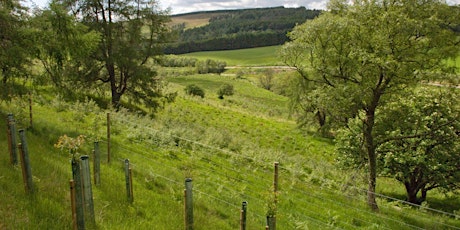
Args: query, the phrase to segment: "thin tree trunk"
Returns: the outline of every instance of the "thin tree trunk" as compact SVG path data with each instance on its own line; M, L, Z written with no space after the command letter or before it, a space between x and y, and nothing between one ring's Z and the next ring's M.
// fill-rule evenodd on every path
M368 179L368 188L367 201L368 205L372 210L377 211L379 210L376 200L376 189L377 167L377 159L375 146L373 138L373 129L375 122L375 108L378 103L379 95L373 97L374 98L373 102L370 107L366 111L366 119L364 122L364 142L368 157L369 172Z

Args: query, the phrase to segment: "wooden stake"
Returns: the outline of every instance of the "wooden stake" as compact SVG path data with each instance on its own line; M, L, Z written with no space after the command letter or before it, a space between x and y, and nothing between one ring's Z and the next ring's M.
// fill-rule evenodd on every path
M193 218L193 205L192 186L192 180L191 178L187 178L185 181L185 206L185 230L193 230L194 219Z
M77 230L77 220L76 207L75 202L76 204L75 198L76 200L75 193L75 185L74 180L70 180L70 198L71 202L72 216L72 228L73 230Z
M110 158L111 150L110 148L111 146L110 141L111 143L110 136L110 113L107 113L107 155L108 153L107 158L107 162L110 163Z
M30 163L29 156L28 148L26 139L25 132L22 128L19 132L21 143L18 145L20 150L21 164L25 186L26 193L32 193L34 192L32 175Z

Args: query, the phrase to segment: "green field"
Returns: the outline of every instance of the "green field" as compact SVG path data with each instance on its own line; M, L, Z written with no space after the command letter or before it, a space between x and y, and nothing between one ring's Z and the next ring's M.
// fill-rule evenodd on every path
M247 76L240 77L206 74L206 75L167 76L167 92L177 92L178 96L173 103L166 103L155 115L145 115L124 109L117 112L98 106L93 100L66 101L49 89L36 87L33 92L33 128L27 128L29 123L28 97L18 97L9 102L0 102L0 127L6 128L5 115L10 112L15 114L19 128L26 127L33 176L36 192L32 195L25 195L20 166L10 166L6 130L0 132L0 191L0 229L71 229L72 224L69 194L70 165L68 152L54 147L59 137L65 134L74 137L80 134L86 135L86 142L78 152L92 156L93 142L99 139L102 153L101 186L93 186L96 225L87 229L184 229L183 192L185 178L193 178L194 229L213 230L239 229L241 201L248 201L248 215L247 230L264 229L267 213L276 211L278 229L459 229L460 219L447 213L459 212L460 200L458 195L432 191L422 207L414 207L396 199L404 199L404 187L390 178L381 178L378 182L378 202L381 209L379 213L372 212L366 205L366 178L357 171L342 171L335 165L334 140L315 135L315 127L299 129L295 121L295 116L289 113L287 98L259 87ZM189 54L194 57L224 60L231 65L277 65L275 54L279 46L260 49ZM126 196L123 160L130 158L134 179L134 203L128 203ZM184 88L191 84L199 85L205 92L204 98L185 95ZM217 91L222 84L234 85L235 94L218 100ZM280 163L277 201L275 206L273 190L274 161ZM107 164L107 112L111 119L111 162ZM440 209L441 213L431 209Z
M277 53L281 46L269 46L271 47L266 47L247 49L240 50L220 51L216 51L200 52L185 54L183 56L198 58L199 60L210 59L225 61L227 64L227 66L275 66L284 65L278 57Z

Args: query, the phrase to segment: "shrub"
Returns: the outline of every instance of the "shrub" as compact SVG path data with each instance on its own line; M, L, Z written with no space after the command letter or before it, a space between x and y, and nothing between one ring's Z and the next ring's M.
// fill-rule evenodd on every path
M218 91L218 95L220 99L223 99L225 95L226 96L230 96L234 94L234 89L233 85L229 84L225 84L221 85L221 86Z
M198 73L200 74L215 73L219 74L225 71L226 63L224 62L207 59L206 61L200 61L196 63L197 74Z
M185 91L188 95L197 96L201 96L199 97L204 98L205 94L204 90L198 86L193 84L189 84L191 85L186 86Z

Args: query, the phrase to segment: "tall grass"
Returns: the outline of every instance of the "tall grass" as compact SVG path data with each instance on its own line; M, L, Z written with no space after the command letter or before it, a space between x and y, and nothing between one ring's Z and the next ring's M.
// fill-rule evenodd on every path
M460 226L460 220L435 214L382 198L378 201L382 208L380 213L371 212L365 205L365 179L358 173L343 172L335 167L333 159L333 144L331 140L313 136L297 128L295 123L287 116L286 98L253 86L249 81L212 75L171 78L171 87L180 93L175 103L168 104L153 118L137 114L124 109L117 112L101 109L91 100L68 102L59 97L46 96L34 96L34 128L27 131L34 181L38 189L35 195L29 196L24 193L20 169L9 165L7 147L0 150L0 228L11 229L69 229L71 225L70 205L68 183L71 173L68 153L53 147L59 136L66 134L70 136L84 134L87 141L79 153L91 155L93 141L100 140L102 159L107 159L107 141L105 137L106 113L111 111L112 143L112 160L110 164L103 160L101 171L101 187L93 187L97 229L183 229L183 200L184 178L193 178L195 229L238 229L241 201L248 201L248 229L264 228L266 215L273 200L272 190L273 161L280 162L279 200L277 208L278 229L411 229L415 227L431 229L447 229ZM0 109L2 115L15 110L20 126L27 127L26 99L17 98L12 104L2 103ZM133 169L134 181L134 203L130 204L126 197L122 160L130 158ZM189 83L198 84L210 93L204 99L185 95L182 90ZM229 83L235 86L235 95L219 99L212 93L223 83ZM385 188L379 187L379 192L403 194L400 189L387 190L400 185L387 179ZM6 146L6 132L0 132L0 146ZM6 127L5 119L0 119L0 127ZM458 205L458 197L448 201Z

